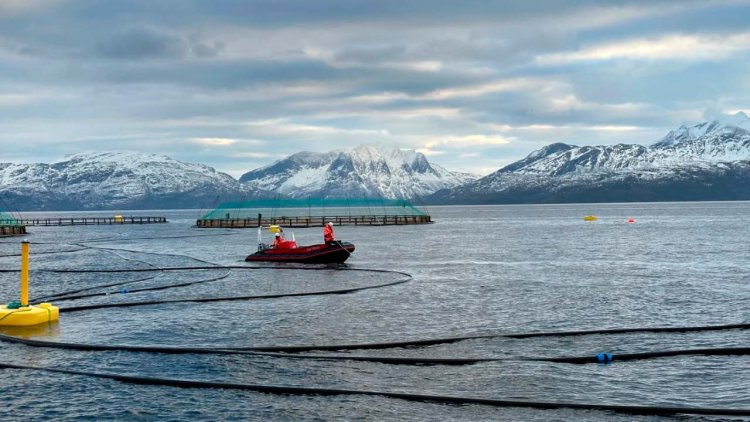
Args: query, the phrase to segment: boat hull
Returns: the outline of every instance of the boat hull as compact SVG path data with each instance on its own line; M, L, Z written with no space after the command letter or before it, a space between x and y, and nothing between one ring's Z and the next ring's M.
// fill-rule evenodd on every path
M347 242L339 242L337 241L330 244L321 244L308 246L304 246L291 249L264 249L250 255L245 258L246 262L264 261L279 262L312 263L344 263L355 249L354 244Z

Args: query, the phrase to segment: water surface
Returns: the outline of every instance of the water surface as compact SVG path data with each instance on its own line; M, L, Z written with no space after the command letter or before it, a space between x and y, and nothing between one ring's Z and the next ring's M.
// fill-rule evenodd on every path
M337 236L358 246L347 268L398 270L414 275L412 282L344 295L296 297L268 300L167 304L61 314L60 324L32 335L61 342L192 347L227 347L384 342L479 334L631 327L731 324L748 321L750 203L744 202L699 203L536 205L512 206L430 207L435 224L421 226L337 227ZM750 408L750 358L743 356L689 356L599 365L575 365L516 361L492 362L466 366L398 366L364 362L291 360L268 357L69 351L0 343L4 363L156 377L241 383L388 391L504 399L613 404ZM127 273L51 273L50 269L136 269L244 264L243 257L255 249L256 230L198 229L192 227L200 211L151 211L124 214L168 216L168 224L71 227L29 227L32 250L32 297L109 284L108 295L54 303L62 307L98 303L305 292L379 284L399 279L401 275L332 270L194 270ZM570 410L501 409L482 406L449 406L364 396L321 397L283 396L234 391L130 385L108 380L21 370L3 370L6 381L1 418L29 415L60 420L334 420L651 420L655 418ZM710 347L746 347L750 332L737 331L661 334L646 333L527 339L489 338L428 347L348 352L363 355L438 357L488 357L569 356ZM5 269L18 269L19 238L0 239L0 262ZM18 272L0 273L0 299L9 301L18 295ZM321 228L294 230L298 244L321 242ZM197 282L183 287L139 293L119 293L140 288ZM583 222L583 215L597 214L597 222Z

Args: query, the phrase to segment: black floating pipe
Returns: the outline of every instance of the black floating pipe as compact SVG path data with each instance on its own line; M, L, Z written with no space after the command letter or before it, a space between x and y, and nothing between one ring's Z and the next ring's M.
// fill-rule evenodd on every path
M532 358L528 360L577 364L596 363L609 363L617 361L629 361L668 357L692 355L707 355L716 356L739 355L750 355L750 347L728 347L726 348L711 348L689 349L648 352L618 354L604 353L600 353L595 356L571 357L543 358Z
M750 355L750 347L689 349L622 354L600 353L593 355L573 357L527 357L505 358L438 358L332 355L294 355L289 353L317 350L343 350L347 345L287 346L229 347L207 348L111 345L55 342L22 338L0 334L0 341L4 341L23 344L29 346L91 351L121 351L178 354L248 354L284 358L330 360L368 361L389 364L416 365L466 365L484 362L531 361L576 364L601 363L607 364L617 361L629 361L679 356L699 355L710 356ZM412 347L421 341L401 342ZM424 345L435 340L425 340L420 343ZM361 349L363 345L348 345L352 349L356 346ZM393 343L388 343L389 347L395 347ZM283 350L288 353L276 353Z
M506 334L502 335L503 337L521 339L539 337L558 337L586 335L605 334L617 334L643 332L684 332L707 331L712 331L738 329L750 329L750 323L737 323L733 324L706 326L668 327L649 327L627 328L600 329L594 330L538 332L526 333Z
M347 294L367 290L392 286L405 283L411 280L411 275L408 278L381 284L342 289L319 291L276 294L221 297L198 298L132 302L113 303L96 305L85 305L74 307L67 307L60 309L60 313L67 312L77 312L87 310L92 310L105 308L130 307L176 303L202 303L228 301L274 299L290 297L298 297L328 295L339 294Z
M7 369L34 370L115 380L120 382L144 385L166 386L182 388L202 388L239 390L270 394L334 396L355 395L378 396L408 401L444 404L465 405L471 404L498 407L509 407L543 409L559 409L563 408L612 412L642 415L672 415L681 414L727 416L750 416L750 409L724 408L709 408L617 405L574 403L488 399L482 398L416 394L381 391L279 386L269 385L226 383L131 376L105 373L80 371L0 363L0 368Z
M190 348L150 346L105 345L101 344L72 343L58 342L22 338L8 335L0 334L0 341L18 343L34 347L45 347L78 350L95 351L121 351L167 353L183 354L188 353L214 353L253 352L278 352L295 353L318 350L347 350L370 349L383 349L399 347L418 347L445 343L447 339L433 339L386 343L381 343L338 345L303 345L281 346L233 347L207 348ZM271 356L271 353L264 353Z

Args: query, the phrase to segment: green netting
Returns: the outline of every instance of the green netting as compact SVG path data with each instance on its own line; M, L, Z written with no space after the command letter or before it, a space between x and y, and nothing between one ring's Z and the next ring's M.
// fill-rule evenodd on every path
M0 225L5 226L19 226L21 225L20 221L19 221L10 215L10 214L0 211Z
M260 213L265 217L294 217L351 216L427 216L425 212L417 208L407 200L403 199L393 200L378 198L309 198L305 199L273 199L223 203L200 218L205 220L224 219L236 219L257 218Z

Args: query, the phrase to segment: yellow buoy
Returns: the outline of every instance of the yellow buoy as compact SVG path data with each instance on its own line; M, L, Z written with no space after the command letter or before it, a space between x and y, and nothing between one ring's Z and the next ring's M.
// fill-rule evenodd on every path
M123 222L123 216L119 214L118 214L114 216L114 223L118 224L122 224Z
M271 225L268 227L268 231L272 233L279 233L283 231L283 229L278 225Z
M29 245L28 241L22 241L21 284L21 296L19 301L13 301L5 305L0 305L0 326L27 326L56 321L59 319L59 308L49 303L43 303L37 306L28 304L29 290Z
M597 216L593 215L586 215L588 216L584 216L583 219L585 221L595 221L599 218Z
M59 320L59 308L48 303L43 303L37 306L33 305L22 306L16 307L17 303L12 302L7 305L0 305L0 326L27 326L40 324Z

